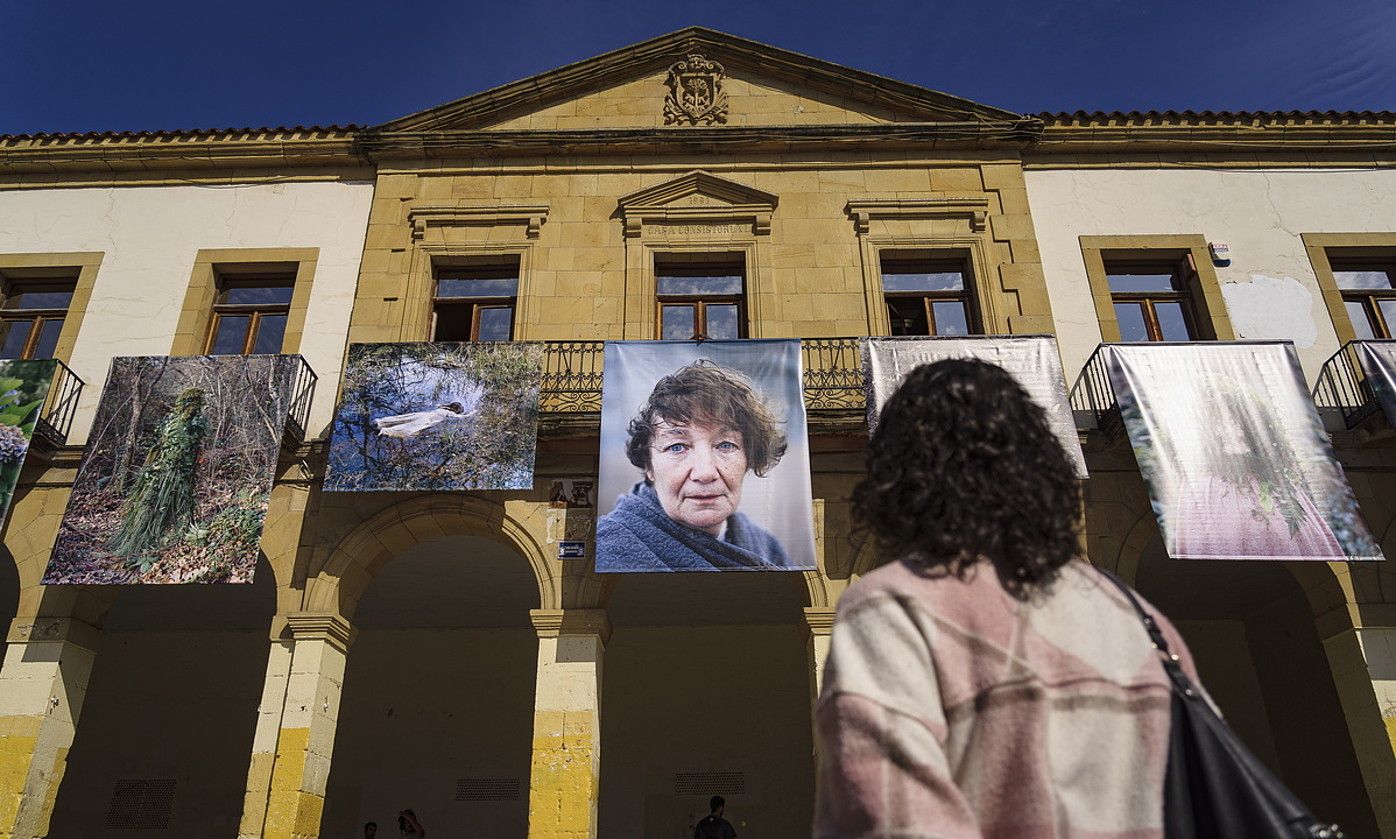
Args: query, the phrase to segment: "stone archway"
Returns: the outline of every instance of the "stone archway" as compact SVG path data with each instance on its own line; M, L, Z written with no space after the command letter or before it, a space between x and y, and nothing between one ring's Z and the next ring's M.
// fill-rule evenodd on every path
M530 614L560 597L558 568L547 562L526 520L515 519L505 507L474 498L424 497L386 508L355 527L333 548L307 586L306 600L309 611L337 611L352 618L357 636L348 652L322 825L325 834L357 835L365 821L375 820L385 834L393 832L398 810L412 808L429 830L447 835L470 832L503 837L526 835L538 641Z
M499 505L474 496L455 497L433 493L387 507L353 527L328 550L322 562L311 568L306 582L304 609L310 612L327 612L351 619L360 597L378 571L396 555L425 540L451 536L475 536L498 542L518 552L528 566L537 583L540 609L562 608L561 565L543 549L542 522L535 502L508 502Z
M813 802L813 750L810 699L811 666L805 613L810 597L809 583L801 573L710 573L618 575L606 609L613 629L606 650L602 703L602 754L598 835L691 836L695 820L706 814L709 796L724 794L738 834L777 837L808 836Z
M1377 817L1368 792L1338 678L1344 678L1333 666L1315 614L1342 592L1333 568L1323 562L1272 562L1168 559L1155 526L1152 538L1127 539L1119 564L1133 578L1134 587L1174 622L1191 649L1203 683L1231 724L1253 750L1321 817L1341 822L1351 835L1377 835ZM1153 523L1141 520L1135 531ZM1366 674L1347 674L1363 680Z

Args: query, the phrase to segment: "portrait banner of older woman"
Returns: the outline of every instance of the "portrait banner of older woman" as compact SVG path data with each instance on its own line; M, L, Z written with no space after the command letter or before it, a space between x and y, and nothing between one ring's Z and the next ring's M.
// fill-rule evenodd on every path
M619 341L606 344L601 422L596 567L598 572L747 571L809 570L815 567L811 482L800 347L798 340L744 340L736 341Z

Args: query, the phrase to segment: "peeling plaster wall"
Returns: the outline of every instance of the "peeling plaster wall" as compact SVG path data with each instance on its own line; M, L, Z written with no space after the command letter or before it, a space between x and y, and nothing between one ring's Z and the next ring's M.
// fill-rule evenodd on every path
M70 365L87 383L70 438L71 443L84 443L113 355L160 355L169 354L197 252L202 249L259 248L319 248L319 254L301 349L320 380L309 428L314 435L328 423L333 408L373 191L372 183L291 183L270 185L135 187L0 192L0 253L100 252L104 254Z
M1083 235L1199 234L1231 246L1232 263L1216 268L1238 338L1294 340L1310 383L1314 381L1323 362L1338 349L1337 338L1299 234L1396 231L1396 171L1229 171L1199 170L1028 170L1024 175L1067 376L1072 381L1101 338L1078 238Z

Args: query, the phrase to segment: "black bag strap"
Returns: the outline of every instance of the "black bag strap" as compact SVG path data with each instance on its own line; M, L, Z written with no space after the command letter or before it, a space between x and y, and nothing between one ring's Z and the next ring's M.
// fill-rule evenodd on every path
M1116 587L1135 610L1146 630L1154 646L1160 653L1163 666L1175 691L1181 693L1186 699L1193 699L1199 696L1199 692L1182 668L1179 655L1171 651L1165 636L1156 619L1144 608L1131 588L1111 572L1095 565L1095 570Z

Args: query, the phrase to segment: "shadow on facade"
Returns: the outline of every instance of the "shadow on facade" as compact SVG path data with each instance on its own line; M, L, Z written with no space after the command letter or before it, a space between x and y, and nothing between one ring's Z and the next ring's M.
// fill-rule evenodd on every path
M250 585L150 585L121 587L106 619L82 717L53 812L49 837L131 836L134 826L156 827L167 810L168 827L184 837L229 837L237 834L268 650L268 628L275 610L275 578L264 556Z
M708 813L708 797L719 793L727 799L727 814L740 835L771 837L808 836L813 803L810 670L801 613L808 596L800 575L784 573L667 574L663 575L618 575L607 608L614 629L606 651L603 683L601 784L598 836L691 836L695 820Z
M1378 835L1377 825L1365 788L1325 652L1317 633L1310 605L1292 572L1283 564L1270 562L1168 560L1161 545L1156 540L1139 563L1135 584L1139 591L1173 620L1194 654L1202 681L1234 729L1245 741L1319 816L1340 822L1351 836Z
M396 835L398 811L411 808L431 834L492 836L503 839L526 836L537 641L528 613L539 606L538 584L523 556L498 542L474 536L449 536L417 544L389 560L366 587L352 619L359 632L349 652L322 827L326 836L360 836L364 821L377 821L380 835Z

